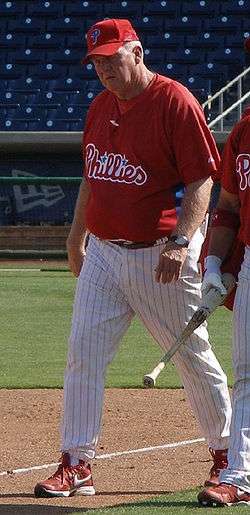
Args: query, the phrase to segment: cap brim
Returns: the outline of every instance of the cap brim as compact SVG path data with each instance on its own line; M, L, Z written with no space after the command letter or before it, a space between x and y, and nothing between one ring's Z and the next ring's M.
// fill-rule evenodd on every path
M92 56L99 55L108 56L112 55L117 52L118 49L123 45L123 41L119 42L117 42L111 43L97 47L90 52L88 52L81 62L84 64L86 64Z

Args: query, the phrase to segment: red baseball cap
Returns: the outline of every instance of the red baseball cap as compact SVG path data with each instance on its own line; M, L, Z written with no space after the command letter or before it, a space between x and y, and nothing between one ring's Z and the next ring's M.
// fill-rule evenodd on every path
M121 47L124 42L139 40L137 35L130 22L125 19L108 19L96 23L87 31L87 53L82 62L84 63L88 62L89 57L93 55L102 55L106 56L113 55Z

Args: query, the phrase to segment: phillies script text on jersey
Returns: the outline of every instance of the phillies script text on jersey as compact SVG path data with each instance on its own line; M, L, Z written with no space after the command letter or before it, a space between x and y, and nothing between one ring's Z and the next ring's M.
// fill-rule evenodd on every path
M100 180L131 184L132 183L141 186L147 181L147 175L141 166L134 166L128 162L125 155L104 152L101 156L97 147L94 144L90 143L86 146L86 172L88 177Z
M237 156L236 163L236 172L239 174L240 180L239 186L240 190L244 191L247 187L248 186L250 186L250 154L242 153Z

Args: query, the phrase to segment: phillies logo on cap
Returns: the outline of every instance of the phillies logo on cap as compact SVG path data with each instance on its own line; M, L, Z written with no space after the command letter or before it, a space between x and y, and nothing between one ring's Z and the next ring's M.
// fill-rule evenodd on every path
M95 28L91 34L90 35L90 36L92 40L93 45L95 45L97 43L98 37L99 37L101 32L100 33L100 29L96 28Z

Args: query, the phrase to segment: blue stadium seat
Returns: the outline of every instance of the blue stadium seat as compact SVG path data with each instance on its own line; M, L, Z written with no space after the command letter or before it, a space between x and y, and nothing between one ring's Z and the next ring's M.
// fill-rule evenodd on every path
M244 51L244 41L245 37L249 37L250 36L250 32L249 34L248 36L244 36L244 31L239 31L235 33L237 34L226 34L225 42L225 46L229 47L230 48L236 48L240 50L241 52ZM249 26L249 31L250 31L250 27Z
M116 18L116 17L120 18L139 17L141 18L143 13L143 6L145 2L135 0L131 0L121 1L122 0L114 2L104 2L105 16L112 18Z
M214 18L206 18L206 20L204 20L204 27L206 32L219 31L221 31L225 33L233 33L240 29L241 24L241 20L237 20L236 17L222 15L218 17Z
M38 79L28 76L23 78L15 79L8 79L4 85L5 89L11 91L19 91L32 92L30 91L36 92L40 91L41 85L41 81ZM1 81L0 83L0 88L1 86Z
M7 49L13 49L18 48L25 47L26 39L26 35L21 33L14 33L9 32L4 26L4 29L2 33L0 33L0 48Z
M220 2L214 2L210 0L189 0L191 1L187 1L181 2L182 6L181 5L182 11L182 15L185 16L195 15L214 16L220 12Z
M59 119L51 120L49 119L45 121L40 122L39 127L40 128L36 130L45 131L82 131L83 129L84 123L83 119L79 119L71 120L65 118L63 119Z
M187 34L189 33L191 34L195 34L201 31L202 21L201 17L199 16L181 16L177 19L173 19L166 17L164 19L164 32L171 32Z
M207 61L210 62L214 62L224 64L234 64L238 66L239 65L243 67L245 62L245 56L243 50L232 48L226 46L225 48L221 48L214 50L216 51L208 52L207 55Z
M63 15L64 3L60 0L52 0L48 1L42 0L36 0L35 2L31 2L31 1L26 2L27 10L27 15L31 16L50 17L56 17L61 16Z
M57 50L52 49L48 49L47 54L47 61L52 63L65 64L71 64L80 65L83 57L83 52L80 51L80 49L64 48Z
M239 15L243 17L245 17L249 19L250 9L250 4L249 0L232 0L228 1L222 1L217 3L220 4L220 8L222 15Z
M214 93L224 85L226 81L227 77L227 65L220 64L216 63L202 63L204 64L190 65L189 69L189 73L188 80L192 77L194 78L193 87L200 87L201 80L207 80L207 91L210 93Z
M47 31L50 32L61 32L65 35L68 33L72 32L73 33L77 31L83 31L83 23L80 17L66 16L65 16L61 18L60 17L55 19L48 19L47 24Z
M184 34L177 34L173 32L163 32L165 31L154 34L147 34L145 37L145 44L144 42L145 47L154 48L167 48L165 49L172 48L178 48L179 46L183 47L184 45L184 40L185 36L182 35Z
M0 79L4 79L6 80L11 79L15 79L23 76L24 71L22 66L10 63L5 63L7 64L1 63L0 64Z
M46 53L40 49L28 48L18 48L20 49L15 49L7 54L11 59L12 60L8 60L8 62L12 62L13 64L17 63L18 64L27 64L25 65L43 63L46 61Z
M179 48L174 50L169 48L166 52L166 56L168 61L172 63L178 63L186 65L190 63L193 64L198 64L199 62L203 62L203 57L199 49L190 47L190 48L185 47L183 48Z
M28 102L30 106L34 106L38 105L43 107L43 109L48 109L51 107L55 108L67 103L67 97L66 93L46 91L41 91L29 96L28 101Z
M191 48L197 48L204 52L204 51L208 50L212 50L217 48L221 45L223 48L224 44L224 33L219 33L207 31L202 31L198 34L188 34L186 37L186 45Z
M81 36L74 34L67 34L67 36L65 46L66 48L70 48L79 49L82 51L82 55L86 54L85 53L86 47L86 42L84 34L79 35Z
M91 62L87 64L81 64L76 67L72 66L69 66L68 71L69 77L77 77L78 79L85 80L89 80L94 79L94 81L97 77L94 66Z
M13 0L9 1L2 1L0 4L0 16L2 17L7 16L5 17L10 17L18 15L21 15L25 13L25 11L27 3L25 0Z
M164 27L163 18L164 17L155 15L156 16L145 16L139 17L134 19L133 24L136 31L142 42L143 45L144 43L144 35L145 33L145 38L147 33L151 32L152 33L160 33L163 29Z
M172 16L170 17L176 16L180 13L181 3L182 2L176 2L176 0L167 0L163 1L161 0L157 0L153 1L150 0L143 2L143 14L151 16L151 15L156 14L167 16Z
M46 22L45 24L45 19L38 17L38 18L26 16L22 16L17 18L8 20L8 29L10 33L13 32L32 33L36 34L35 33L39 34L40 32L45 30Z
M27 46L30 48L34 48L51 49L56 48L54 49L64 48L64 43L65 39L64 35L56 33L44 31L43 32L37 35L31 36L27 38Z
M166 53L165 49L144 47L145 64L156 63L154 64L165 62L165 57Z
M44 64L34 65L30 65L28 68L29 75L32 77L42 79L46 79L48 80L67 76L67 66L55 64L53 63L42 63Z
M8 91L4 90L6 91L0 91L0 104L4 105L6 106L15 104L16 105L20 104L21 105L25 104L26 98L25 93L12 91Z
M86 1L80 0L71 0L66 2L64 7L65 9L65 14L68 16L73 16L90 17L98 19L104 18L109 11L106 7L106 2L95 0L90 0Z
M184 66L180 64L176 63L167 62L161 70L161 73L180 82L184 82L186 75L186 71L185 66Z
M62 78L49 80L45 81L43 85L43 89L46 91L60 92L69 91L67 92L74 91L81 91L83 82L77 78L69 76L68 77L64 77Z

